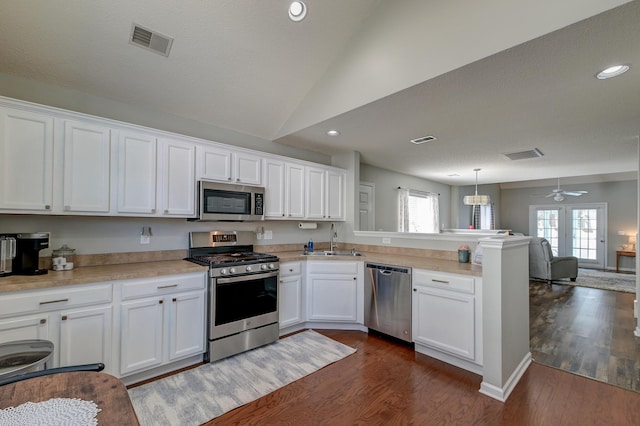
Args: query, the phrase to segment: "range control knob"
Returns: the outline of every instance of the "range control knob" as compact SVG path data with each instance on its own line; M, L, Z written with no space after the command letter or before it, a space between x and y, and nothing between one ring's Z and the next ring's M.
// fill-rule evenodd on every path
M261 270L266 270L268 269L268 265L266 264L261 264L260 267Z
M274 269L276 268L275 264L271 263L268 265L269 270L270 269Z
M232 274L236 273L236 268L233 267L229 269L229 273Z
M227 275L228 273L227 269L224 268L220 270L220 275Z
M247 265L245 269L246 271L247 272L251 272L253 268L251 267L253 266L249 265L248 266Z

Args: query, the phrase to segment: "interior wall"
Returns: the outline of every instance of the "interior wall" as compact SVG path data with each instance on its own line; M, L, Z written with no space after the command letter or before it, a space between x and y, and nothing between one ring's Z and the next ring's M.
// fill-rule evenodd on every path
M94 254L188 249L188 236L190 231L234 230L241 231L257 231L260 227L267 231L272 231L273 238L268 240L256 240L255 245L288 244L300 244L300 252L311 237L316 242L327 242L330 234L330 223L318 222L318 229L298 229L298 222L292 221L235 222L190 222L184 219L108 217L51 216L42 215L0 215L0 233L11 233L50 232L50 248L41 252L41 256L50 255L51 251L65 244L75 249L77 254ZM143 226L151 227L152 236L148 245L140 245L140 236Z
M588 191L588 194L577 197L566 196L564 201L559 203L545 197L554 188L546 187L540 187L509 189L501 189L501 227L529 235L529 205L541 205L607 203L608 207L607 218L607 260L606 267L615 268L616 257L615 251L628 242L628 236L618 235L621 231L628 235L635 235L637 227L637 205L638 195L637 180L625 180L627 181L604 182L568 185L566 189ZM632 258L621 258L621 268L635 270L635 264Z
M360 181L371 182L375 183L375 227L376 231L397 232L397 188L400 187L428 192L439 193L440 225L441 229L450 227L450 205L451 189L449 185L431 181L364 164L360 164Z

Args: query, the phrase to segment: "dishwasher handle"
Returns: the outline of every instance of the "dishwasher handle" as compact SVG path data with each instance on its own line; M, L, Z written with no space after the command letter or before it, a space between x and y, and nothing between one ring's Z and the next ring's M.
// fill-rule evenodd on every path
M385 275L389 275L394 272L405 274L411 274L411 268L390 265L371 263L367 262L364 267L371 269L375 269L379 272Z

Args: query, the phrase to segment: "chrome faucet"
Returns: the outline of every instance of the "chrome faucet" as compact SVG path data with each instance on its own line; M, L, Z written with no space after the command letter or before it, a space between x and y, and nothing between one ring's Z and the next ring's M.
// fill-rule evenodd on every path
M330 251L335 251L337 244L336 240L338 236L337 237L337 232L334 223L331 223L330 242Z

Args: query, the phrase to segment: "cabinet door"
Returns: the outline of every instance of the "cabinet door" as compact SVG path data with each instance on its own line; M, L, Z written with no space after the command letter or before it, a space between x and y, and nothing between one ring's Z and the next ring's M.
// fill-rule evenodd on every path
M78 212L108 213L110 208L110 198L111 132L109 128L72 121L65 121L64 133L63 194L63 209L65 213Z
M157 142L155 137L146 134L123 132L119 136L118 157L119 182L118 189L118 212L123 213L154 214L156 210L156 164Z
M326 191L325 170L311 167L306 167L305 184L306 182L306 191L305 216L309 219L325 219L326 217L325 209L326 209L325 203Z
M329 170L326 175L327 177L327 194L326 198L327 218L333 220L345 220L345 209L344 205L345 201L345 194L346 176L344 172Z
M288 218L305 218L305 167L294 163L287 163L285 167L286 174L285 181L285 213Z
M257 185L262 185L261 163L262 165L261 157L245 153L238 152L233 154L234 164L234 170L235 182L240 184Z
M230 150L220 148L212 146L199 146L197 147L199 163L198 168L198 179L202 179L229 182L232 178L231 170L232 164L232 154Z
M169 320L168 330L169 336L169 352L168 357L170 361L192 355L200 354L205 352L205 325L206 321L205 316L205 291L188 293L175 295L165 298L166 303L169 310L168 320Z
M14 318L0 320L0 343L5 343L20 340L45 339L49 339L49 324L47 315L33 315Z
M121 350L120 371L121 375L156 366L162 364L163 324L163 309L164 303L163 299L158 297L122 303L121 308L121 328L120 332L121 344Z
M264 159L264 171L265 197L265 217L276 218L283 218L285 215L285 167L284 162L272 159Z
M195 182L195 144L183 141L164 139L160 139L158 143L159 151L158 155L159 161L158 171L160 178L158 188L158 197L160 202L162 215L177 217L193 217L195 213L195 201L196 197Z
M112 305L97 307L60 312L59 314L60 334L58 341L60 360L60 366L67 366L103 362L105 366L105 372L114 374L111 361L112 323Z
M308 291L308 320L318 320L342 322L357 322L357 277L352 275L336 274L315 274L309 276Z
M303 321L302 314L302 279L300 275L294 275L281 277L279 281L278 295L279 323L280 328L284 328L299 323Z
M447 291L424 286L414 285L412 304L413 328L413 341L422 344L471 360L475 360L475 300L473 295Z
M53 134L54 118L39 114L5 108L0 108L0 209L34 211L51 211L53 184L53 152L54 138Z

